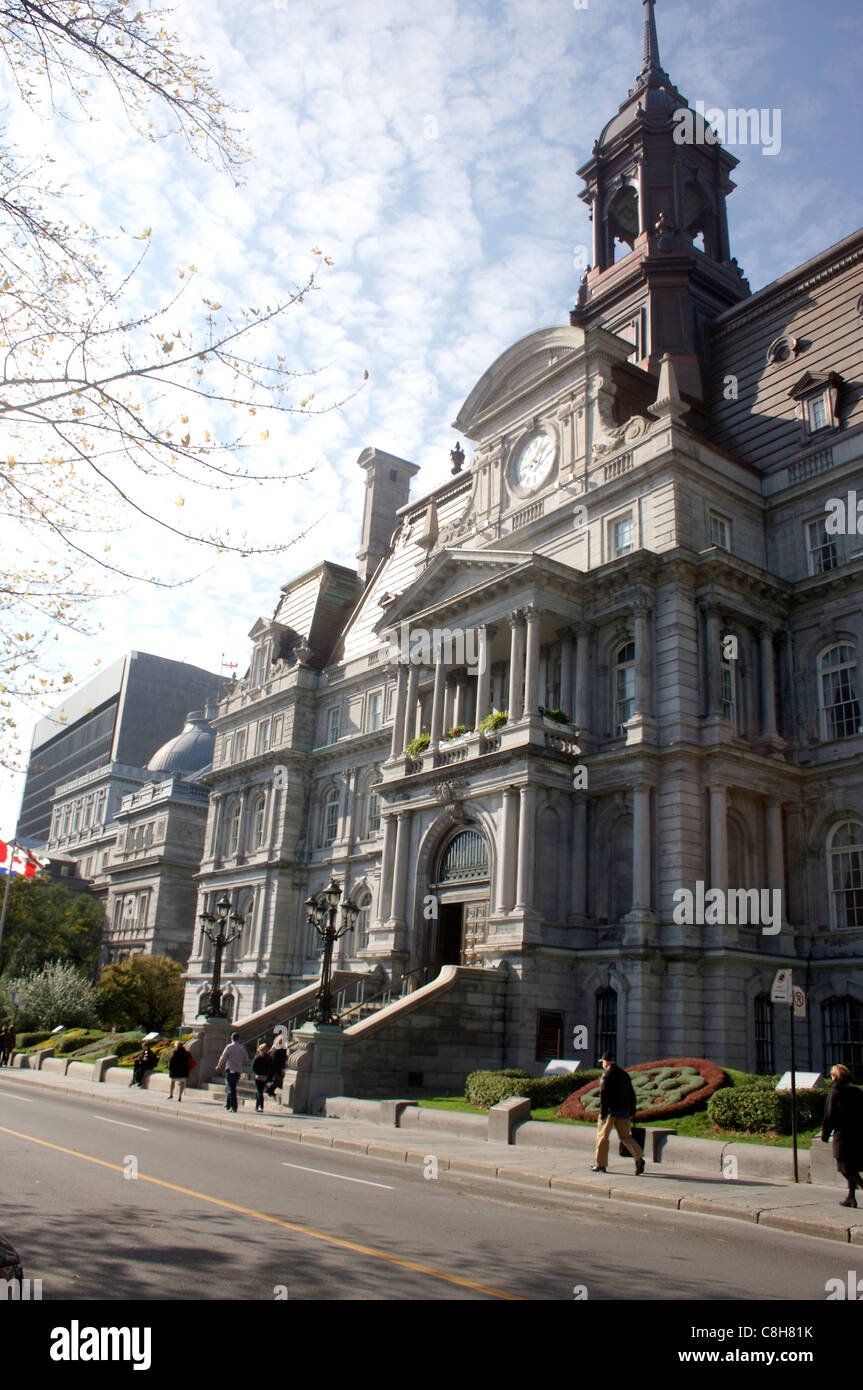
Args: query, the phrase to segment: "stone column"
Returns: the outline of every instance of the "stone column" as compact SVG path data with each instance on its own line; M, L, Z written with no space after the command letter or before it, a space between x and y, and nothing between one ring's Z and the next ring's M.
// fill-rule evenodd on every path
M405 926L405 901L407 885L408 856L411 822L411 813L405 809L397 813L397 831L392 892L389 921L393 926Z
M759 633L760 647L760 655L762 734L767 739L775 740L777 736L775 693L773 630L766 626L761 628Z
M400 660L397 667L397 682L390 754L391 759L397 759L402 755L405 745L405 723L407 699L408 675L408 668L404 661Z
M455 689L454 694L453 717L453 725L458 726L467 723L466 714L467 702L468 680L466 672L458 670L453 677Z
M443 660L442 653L438 652L434 672L434 690L431 722L430 741L433 747L440 738L443 728L447 670Z
M649 912L652 908L651 822L651 787L646 784L633 786L633 898L632 911L637 912Z
M724 893L728 886L727 808L727 789L723 786L710 787L710 880L707 887L721 889Z
M516 909L523 910L532 907L534 874L536 788L529 785L523 785L519 788L520 804L517 867Z
M519 610L509 616L511 632L509 687L509 723L519 722L523 714L523 695L525 632L524 617Z
M479 642L476 707L474 726L478 727L481 721L490 711L490 691L491 679L490 656L490 635L488 626L482 626L479 631Z
M515 902L514 875L517 847L518 791L517 787L506 787L503 794L503 813L497 869L497 912L507 912L511 910Z
M647 717L652 716L651 678L652 652L651 648L650 627L647 607L639 604L634 611L635 669L635 714Z
M785 868L783 826L783 814L781 802L773 800L767 802L766 813L767 887L771 890L780 890L782 894L782 921L786 918L785 899Z
M415 661L410 667L409 674L407 674L407 698L404 704L404 744L410 744L410 740L417 737L417 692L420 687L420 668Z
M560 693L560 707L571 719L575 718L572 702L572 664L573 646L572 633L569 629L561 632L561 662Z
M383 834L383 841L381 861L380 888L378 903L377 924L382 925L389 919L392 896L392 883L396 841L396 817L390 814L382 816Z
M589 732L590 722L590 693L589 668L590 629L583 626L577 629L576 664L575 723L581 732Z
M220 795L211 801L212 816L210 830L210 837L209 852L211 858L220 857L220 849L219 840L222 829L222 825L224 805L224 797Z
M541 615L539 609L532 604L527 607L525 615L527 628L526 645L524 700L523 717L536 715L538 704L538 685L540 646L540 627Z
M244 789L240 795L241 808L238 829L238 837L236 855L238 858L246 853L247 822L248 802L248 790Z
M720 669L721 647L721 616L719 608L713 604L705 609L706 625L706 667L708 691L707 716L717 716L721 715L721 674Z
M577 920L585 918L586 912L587 848L587 804L582 791L574 794L571 800L572 814L572 842L570 916Z

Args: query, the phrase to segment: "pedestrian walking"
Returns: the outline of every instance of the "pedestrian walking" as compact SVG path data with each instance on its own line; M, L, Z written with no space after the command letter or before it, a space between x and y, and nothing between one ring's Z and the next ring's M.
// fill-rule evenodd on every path
M277 1090L282 1090L287 1057L287 1046L284 1034L279 1034L270 1051L270 1056L272 1063L272 1072L270 1082L267 1088L267 1092L270 1096L274 1096Z
M135 1058L133 1064L133 1076L130 1086L138 1085L142 1089L148 1071L155 1069L158 1063L158 1058L148 1043L144 1048Z
M8 1067L11 1062L11 1057L16 1045L16 1032L13 1024L8 1024L5 1030L5 1038L2 1046L3 1058L3 1065Z
M839 1206L857 1208L855 1192L857 1187L863 1187L863 1092L853 1084L853 1074L847 1066L837 1063L830 1070L832 1082L826 1105L821 1134L822 1141L827 1143L832 1134L834 1158L839 1172L846 1180L849 1192Z
M273 1072L273 1060L270 1055L266 1043L261 1043L258 1047L252 1066L252 1070L256 1088L256 1111L264 1111L264 1091L271 1079Z
M631 1134L631 1122L636 1112L637 1106L634 1088L627 1072L616 1065L615 1055L607 1051L601 1058L603 1073L599 1086L600 1096L600 1115L598 1119L595 1162L590 1171L605 1173L607 1164L610 1132L615 1129L621 1143L635 1159L635 1175L639 1176L644 1172L645 1164L642 1148Z
M225 1048L215 1068L216 1072L221 1072L224 1066L226 1082L226 1109L234 1114L238 1112L237 1087L242 1072L248 1070L250 1064L250 1060L244 1046L239 1042L239 1032L234 1032L231 1036L231 1041Z
M177 1101L181 1103L193 1062L191 1055L185 1047L181 1040L174 1043L169 1063L170 1086L168 1099L173 1100L175 1084L178 1088Z
M7 1040L8 1034L5 1026L0 1029L0 1066L8 1065L8 1055L11 1050L8 1046Z

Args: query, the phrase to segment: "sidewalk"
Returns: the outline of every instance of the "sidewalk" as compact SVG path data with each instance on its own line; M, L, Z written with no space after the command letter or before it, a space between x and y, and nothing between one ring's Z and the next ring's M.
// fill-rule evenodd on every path
M763 1226L863 1246L863 1211L839 1207L845 1186L823 1186L786 1179L728 1178L690 1166L649 1161L644 1176L634 1177L632 1160L619 1158L613 1142L608 1174L591 1174L592 1131L568 1129L572 1142L537 1149L520 1142L512 1145L450 1132L425 1116L440 1116L440 1111L413 1111L405 1129L357 1118L295 1116L270 1102L263 1116L246 1103L236 1115L227 1114L221 1094L188 1089L181 1104L169 1101L166 1094L23 1070L0 1069L0 1113L10 1129L26 1123L25 1116L9 1115L14 1106L2 1096L2 1090L31 1091L41 1088L86 1098L100 1106L120 1106L171 1118L179 1122L254 1131L295 1143L423 1168L434 1157L439 1176L447 1175L507 1198L540 1199L543 1204L570 1208L574 1197L650 1206L753 1222ZM354 1114L362 1105L339 1097L331 1106ZM482 1118L464 1115L452 1117L463 1122Z

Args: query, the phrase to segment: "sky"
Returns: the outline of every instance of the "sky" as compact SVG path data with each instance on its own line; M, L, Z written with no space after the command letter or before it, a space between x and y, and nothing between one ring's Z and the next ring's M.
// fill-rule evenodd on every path
M266 347L314 376L298 381L296 400L314 390L313 410L250 425L248 464L277 480L228 493L200 491L184 498L184 519L202 530L227 525L260 547L298 540L279 556L216 557L146 525L129 525L111 539L123 563L185 584L169 591L122 581L90 608L91 635L60 630L51 661L79 684L129 650L147 651L218 671L223 659L246 669L251 626L274 611L281 585L324 557L353 567L359 542L364 478L356 459L369 444L420 464L412 496L420 496L448 478L455 415L479 377L508 345L540 327L567 322L592 232L576 172L641 69L641 0L327 0L179 0L170 19L188 51L203 54L254 155L241 185L191 156L179 140L141 141L105 88L93 88L85 116L38 118L17 109L6 74L0 75L11 137L23 150L50 150L78 214L115 238L106 249L120 264L133 236L152 229L132 293L140 308L162 304L176 292L178 267L198 267L193 293L233 307L271 302L301 282L324 253L319 288L267 335ZM740 161L728 210L732 249L755 291L863 225L859 148L863 9L858 0L839 0L816 11L808 0L658 0L656 11L663 66L692 106L769 110L776 153L731 144ZM24 779L0 775L0 839L13 832ZM154 481L153 495L175 524L170 489ZM41 707L18 712L25 745Z

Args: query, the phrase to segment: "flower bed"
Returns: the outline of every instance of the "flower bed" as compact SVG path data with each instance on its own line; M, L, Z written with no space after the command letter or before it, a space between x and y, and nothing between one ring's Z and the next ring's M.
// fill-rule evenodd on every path
M727 1082L726 1074L716 1064L705 1059L682 1058L639 1064L627 1069L635 1089L637 1106L635 1119L643 1121L670 1118L688 1113L700 1106ZM576 1091L558 1110L559 1118L595 1121L600 1113L599 1082L593 1082Z

